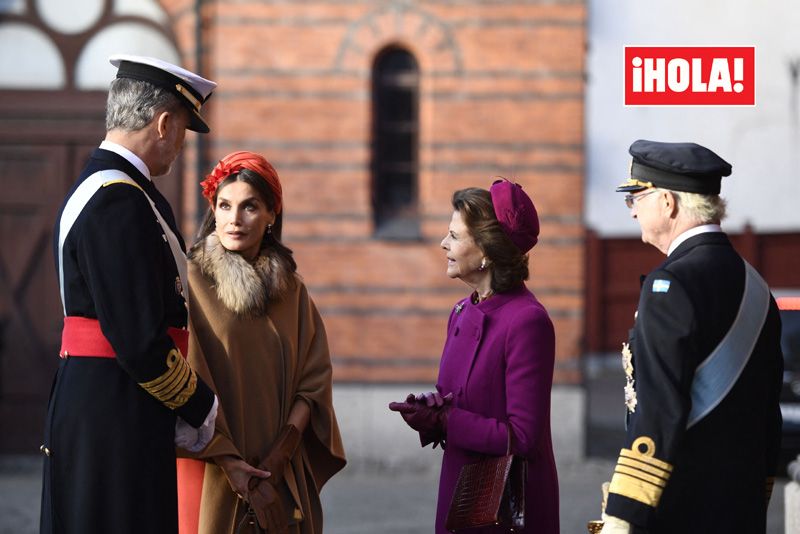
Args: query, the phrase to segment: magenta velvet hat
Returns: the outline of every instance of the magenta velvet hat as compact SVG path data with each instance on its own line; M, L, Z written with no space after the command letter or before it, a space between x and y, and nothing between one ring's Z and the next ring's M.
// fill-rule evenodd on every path
M540 229L538 215L531 198L525 193L520 185L504 179L494 181L490 189L490 193L496 216L503 231L520 250L524 253L528 252L537 242Z

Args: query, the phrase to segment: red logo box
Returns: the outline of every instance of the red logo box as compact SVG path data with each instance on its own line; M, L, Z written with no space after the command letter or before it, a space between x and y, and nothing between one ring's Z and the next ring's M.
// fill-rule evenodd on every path
M755 106L755 47L665 47L625 46L625 106L696 105Z

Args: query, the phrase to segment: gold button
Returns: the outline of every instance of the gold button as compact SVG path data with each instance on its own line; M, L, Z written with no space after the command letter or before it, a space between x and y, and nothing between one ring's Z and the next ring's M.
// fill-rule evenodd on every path
M40 447L40 451L44 453L47 457L51 456L51 452L43 443Z

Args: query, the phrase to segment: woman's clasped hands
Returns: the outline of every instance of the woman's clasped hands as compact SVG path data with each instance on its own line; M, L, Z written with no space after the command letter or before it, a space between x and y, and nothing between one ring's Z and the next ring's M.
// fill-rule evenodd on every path
M400 413L406 423L420 434L420 440L423 447L433 442L433 448L440 444L444 449L447 432L447 419L453 407L452 405L453 393L443 396L436 391L417 394L410 393L404 402L393 402L389 403L389 409Z

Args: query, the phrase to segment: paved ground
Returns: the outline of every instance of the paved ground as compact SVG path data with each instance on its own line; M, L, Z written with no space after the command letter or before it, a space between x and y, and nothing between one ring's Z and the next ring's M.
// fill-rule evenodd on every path
M346 470L331 481L323 492L326 534L363 534L379 532L386 534L404 534L431 533L434 518L437 478L435 474L399 474L387 475L351 473ZM0 462L0 534L32 534L37 532L40 488L40 462L38 457L5 457ZM584 462L559 466L559 475L561 499L561 532L565 534L584 534L587 520L596 518L599 513L600 484L607 479L613 465L612 461L604 459L590 459ZM769 534L783 534L783 502L784 480L777 485L770 509Z
M386 534L430 533L433 529L437 483L438 479L436 475L377 477L350 476L346 474L332 480L330 487L323 492L323 501L327 515L325 533L330 534L363 534L380 532ZM559 478L561 501L561 533L586 534L586 522L590 519L599 519L600 510L600 485L607 480L612 468L612 462L605 460L590 460L576 464L559 466Z
M348 467L325 487L322 497L325 514L325 534L362 534L380 532L384 534L412 534L432 532L434 518L438 474L436 470L412 473L379 473ZM600 486L611 474L623 431L619 407L622 386L617 359L607 360L598 359L587 370L587 451L590 456L585 461L559 464L561 532L565 534L584 534L587 520L599 518ZM0 456L0 534L31 534L37 532L41 481L41 458L36 456ZM785 479L776 484L769 511L768 534L784 534L783 508Z

